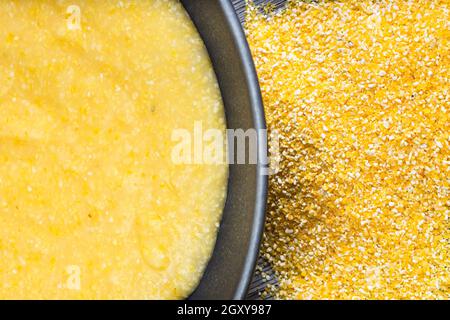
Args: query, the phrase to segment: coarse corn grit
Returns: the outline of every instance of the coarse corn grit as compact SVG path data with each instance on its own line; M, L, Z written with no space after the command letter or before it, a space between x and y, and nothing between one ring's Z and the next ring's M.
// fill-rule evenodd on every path
M268 219L263 246L263 256L273 266L280 286L269 286L267 292L277 298L320 299L448 299L450 295L449 271L450 154L449 150L450 64L450 0L416 0L364 1L312 2L291 1L285 10L262 15L260 10L250 9L247 15L246 30L260 79L269 128L280 133L281 171L270 178Z

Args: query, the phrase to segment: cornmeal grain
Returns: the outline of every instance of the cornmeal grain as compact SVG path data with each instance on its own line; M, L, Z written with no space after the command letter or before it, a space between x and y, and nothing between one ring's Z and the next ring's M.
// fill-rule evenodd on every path
M280 173L270 177L268 221L263 246L263 256L273 265L280 287L269 286L268 292L278 298L335 299L397 298L404 299L449 298L449 262L450 154L449 150L450 62L450 1L425 0L411 1L365 1L353 1L306 3L293 0L285 10L264 15L252 8L247 16L246 29L260 79L269 128L279 131L282 160Z

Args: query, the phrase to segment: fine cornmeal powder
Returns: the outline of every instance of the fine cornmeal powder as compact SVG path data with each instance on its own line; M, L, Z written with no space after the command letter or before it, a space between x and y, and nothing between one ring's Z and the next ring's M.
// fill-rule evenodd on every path
M450 62L450 1L416 0L371 1L313 2L292 1L285 10L264 15L251 8L247 16L246 30L259 75L269 129L280 131L281 171L270 178L268 221L263 246L263 255L274 268L280 287L269 286L267 292L277 298L330 299L398 298L402 299L449 298L449 262L450 154L449 150Z

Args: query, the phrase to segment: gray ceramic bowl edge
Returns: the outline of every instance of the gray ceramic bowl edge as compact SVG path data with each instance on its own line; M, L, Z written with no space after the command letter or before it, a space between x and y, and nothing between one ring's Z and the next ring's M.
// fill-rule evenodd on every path
M227 197L214 251L197 289L191 294L190 299L244 299L254 271L264 226L267 192L267 177L264 173L265 167L262 163L256 164L230 164ZM251 128L259 130L266 129L262 100L257 75L245 35L230 0L181 0L202 38L208 51L219 84L226 113L227 128L236 129L240 128L246 130ZM257 150L259 159L263 159L266 151L264 147L267 143L259 141Z

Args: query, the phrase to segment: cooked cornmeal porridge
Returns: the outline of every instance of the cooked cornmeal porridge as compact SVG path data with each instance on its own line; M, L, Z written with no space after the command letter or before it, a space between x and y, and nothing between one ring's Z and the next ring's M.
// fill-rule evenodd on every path
M204 46L192 23L179 2L174 0L122 1L18 1L0 1L0 298L81 299L133 299L182 298L188 296L198 283L212 251L225 197L227 166L223 164L200 165L176 164L171 157L173 130L177 128L191 129L196 121L201 121L203 128L225 129L224 113L217 83Z

